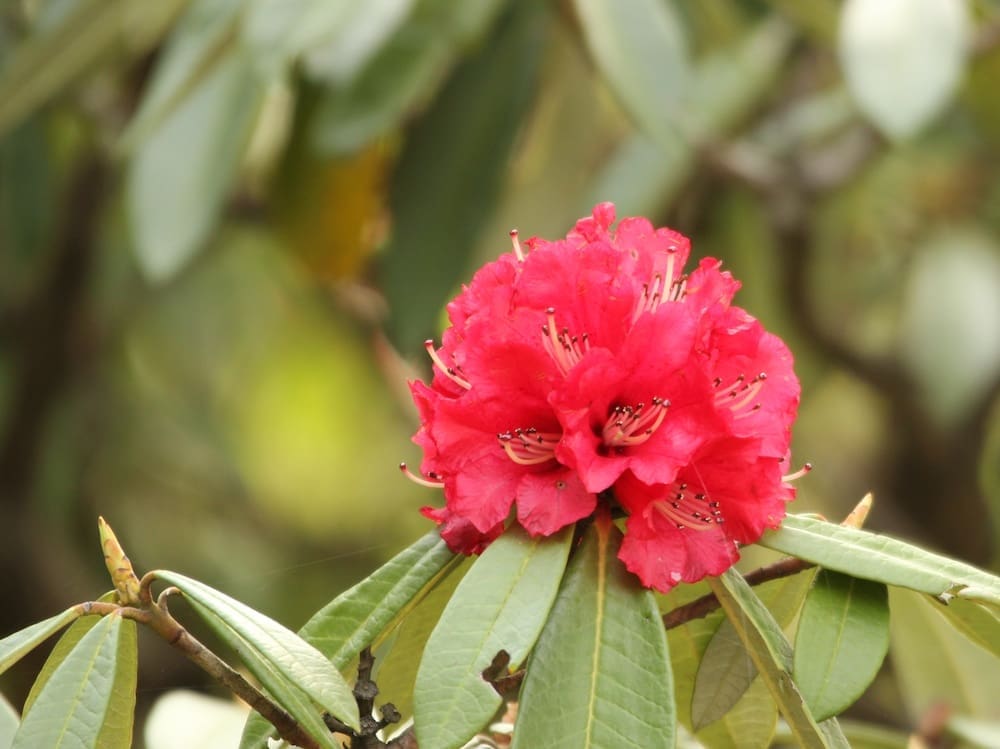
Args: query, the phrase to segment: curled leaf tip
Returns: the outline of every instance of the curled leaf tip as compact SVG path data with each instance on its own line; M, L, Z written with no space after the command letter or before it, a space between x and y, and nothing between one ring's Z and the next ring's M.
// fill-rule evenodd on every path
M842 523L843 526L852 527L860 530L864 524L873 505L873 496L869 491L849 514Z
M104 518L99 516L98 520L100 537L106 567L110 575L119 599L119 603L123 605L138 605L140 601L139 596L140 582L135 574L131 563L117 539L113 531Z

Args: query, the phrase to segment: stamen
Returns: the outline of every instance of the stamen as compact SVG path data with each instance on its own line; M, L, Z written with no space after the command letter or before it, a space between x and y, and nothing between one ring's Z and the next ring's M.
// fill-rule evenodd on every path
M651 506L660 515L673 523L680 530L688 528L695 531L707 531L724 522L718 501L711 501L705 493L694 493L687 490L687 484L682 483L673 487L673 492L662 499L655 501Z
M426 487L439 489L444 487L444 483L438 480L438 475L432 472L427 475L427 479L412 473L405 462L400 462L399 467L400 471L409 479L415 483Z
M525 259L525 255L522 249L518 238L519 234L517 229L512 229L509 233L512 243L513 250L519 262L523 262Z
M514 462L521 465L537 465L555 458L555 448L561 438L561 434L540 432L534 428L527 429L518 429L498 434L497 438L509 458Z
M643 402L633 406L615 406L612 411L602 431L603 442L607 447L622 448L640 445L649 439L662 423L670 405L669 401L654 396L651 400L651 405L647 408Z
M803 464L801 469L792 473L782 477L782 482L791 482L803 477L811 471L813 467L811 463L807 462Z
M434 344L433 340L426 340L424 344L425 348L434 364L438 370L462 388L467 389L471 389L471 384L465 379L458 374L456 368L447 366L434 348Z
M579 363L590 348L589 335L585 333L581 336L571 335L566 327L559 331L556 325L554 306L546 308L547 324L542 326L543 346L563 375L567 374L572 367Z
M762 405L755 403L752 407L748 408L755 400L766 382L767 376L766 372L761 372L748 382L744 374L740 374L733 383L723 388L721 378L716 378L713 382L713 386L721 390L715 395L716 404L720 406L727 406L739 418L744 417L760 409Z

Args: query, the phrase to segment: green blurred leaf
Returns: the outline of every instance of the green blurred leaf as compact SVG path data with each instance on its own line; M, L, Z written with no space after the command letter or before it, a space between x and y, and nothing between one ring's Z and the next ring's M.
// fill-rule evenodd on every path
M101 749L128 748L132 746L132 737L135 715L137 678L138 674L137 627L135 620L123 619L121 626L121 633L118 639L118 652L115 659L114 675L110 698L101 730L96 743Z
M996 709L996 695L1000 693L1000 661L967 639L947 622L924 596L911 591L894 588L890 590L891 628L890 652L903 702L911 719L917 722L931 706L941 703L948 704L953 711L975 717L993 717Z
M878 725L847 719L838 720L840 726L852 749L908 749L910 736L904 732ZM775 744L782 745L789 744L795 740L787 724L781 723L774 736Z
M59 22L22 45L0 75L0 137L9 130L114 54L128 47L140 52L160 37L187 0L167 0L155 3L130 3L123 0L81 0Z
M351 690L339 672L319 651L292 632L268 617L200 582L171 571L156 571L156 578L177 587L227 643L243 653L252 653L258 662L246 662L265 687L273 693L284 686L293 688L353 728L358 729L359 721L357 705ZM293 716L302 722L302 714L293 711ZM284 705L290 711L297 706ZM267 668L253 669L262 664Z
M12 745L12 749L49 749L97 747L115 687L123 619L119 615L113 614L102 618L91 627L54 671L24 717ZM108 744L109 749L128 746L128 744Z
M414 699L415 724L419 744L432 747L460 747L488 722L502 704L502 697L482 675L502 649L507 652L511 671L523 662L541 631L559 588L573 535L572 525L554 536L532 539L518 526L513 526L486 549L457 588L427 642L417 675Z
M847 84L859 106L878 128L891 138L913 135L939 113L951 99L963 76L970 40L970 19L968 15L968 3L951 0L849 0L843 7L839 37L839 53Z
M634 0L624 3L607 0L575 0L574 4L590 51L603 76L635 122L650 139L669 150L673 149L678 121L675 115L687 91L689 66L685 31L672 2L664 0Z
M139 264L152 281L163 281L175 274L201 247L215 226L238 169L242 155L264 95L265 85L253 71L252 61L235 50L219 61L194 91L179 104L139 146L128 167L127 206Z
M959 631L963 633L968 639L1000 658L1000 617L995 611L974 602L960 598L953 598L945 604L934 598L930 598L935 608Z
M817 576L813 588L807 597L799 621L794 658L793 677L817 721L823 720L841 712L856 701L874 679L888 650L889 640L889 615L887 591L885 585L851 577L823 569Z
M76 606L61 613L7 636L0 641L0 673L2 673L45 640L80 616L82 612Z
M849 747L835 721L825 721L823 725L818 724L809 711L790 674L792 657L791 647L774 618L737 571L730 569L719 578L709 578L709 584L750 654L784 717L788 723L801 747Z
M350 589L340 595L314 615L297 633L306 641L313 645L342 673L364 647L372 645L377 637L396 619L406 615L421 598L423 593L448 573L458 560L441 539L438 530L429 533ZM248 719L241 744L242 749L262 745L273 730L269 723L259 715L253 713Z
M0 747L7 749L11 744L20 724L20 716L16 710L1 693L0 696Z
M507 0L483 0L479 2L457 4L446 0L413 0L413 6L405 20L388 40L384 40L367 60L352 59L351 45L331 46L328 51L318 50L307 59L307 70L322 81L338 84L322 98L313 126L312 139L318 150L327 153L350 153L400 125L404 117L437 89L454 58L482 36L493 22ZM352 67L362 62L362 67L356 70ZM358 8L367 7L370 3L359 4ZM340 80L347 74L350 80Z
M463 276L467 254L498 196L511 148L535 89L549 12L545 4L519 0L487 44L454 75L430 111L412 130L393 179L390 201L394 219L393 236L384 254L381 272L384 290L392 306L391 332L397 345L405 352L416 352L433 333L445 298Z
M4 248L0 256L0 294L9 299L16 299L30 288L30 274L47 246L55 220L54 211L55 198L54 167L45 130L37 118L24 122L0 138L0 247Z
M948 719L947 731L956 737L979 747L995 747L1000 746L1000 721L996 720L987 721L974 719L960 715L953 715Z
M571 560L557 599L527 668L514 733L513 749L553 748L580 749L623 746L623 742L645 749L674 746L676 729L675 704L667 643L654 594L641 586L616 557L622 535L616 527L599 519L589 528Z
M759 544L833 570L856 577L898 586L937 596L953 595L1000 605L1000 579L965 563L933 553L892 538L799 515L787 515L779 530L766 532Z
M730 715L732 709L751 685L758 673L757 669L730 622L727 618L718 627L701 656L691 700L691 724L698 730L728 715L730 724L736 723L735 716ZM789 577L769 582L757 589L757 595L768 608L780 626L786 627L799 611L815 577L815 570L808 570ZM751 717L757 723L760 715Z

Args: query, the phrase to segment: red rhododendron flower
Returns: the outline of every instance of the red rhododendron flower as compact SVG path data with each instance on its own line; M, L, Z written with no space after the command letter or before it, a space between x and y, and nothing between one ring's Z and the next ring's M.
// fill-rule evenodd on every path
M725 571L738 557L738 545L755 542L767 527L777 527L794 492L784 468L800 393L787 346L744 310L730 303L740 284L714 259L703 259L689 275L682 272L691 248L686 237L640 218L625 218L613 229L614 205L600 204L561 241L527 240L525 252L513 231L513 250L481 269L448 308L450 324L439 348L426 344L436 369L431 383L410 383L423 424L413 440L424 450L421 483L444 488L445 507L422 511L440 525L442 537L455 552L478 553L501 533L511 514L531 535L549 535L595 512L599 503L611 504L627 515L620 558L646 585L665 592L682 580L690 582Z

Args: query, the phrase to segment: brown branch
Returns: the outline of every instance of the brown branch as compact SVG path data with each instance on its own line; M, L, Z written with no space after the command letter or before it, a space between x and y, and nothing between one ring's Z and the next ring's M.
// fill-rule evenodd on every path
M672 610L662 616L664 628L668 630L682 625L692 620L703 618L721 607L716 596L711 593L689 603ZM745 581L752 586L757 586L766 582L790 576L811 568L815 565L795 557L786 557L772 564L759 568L744 575Z

